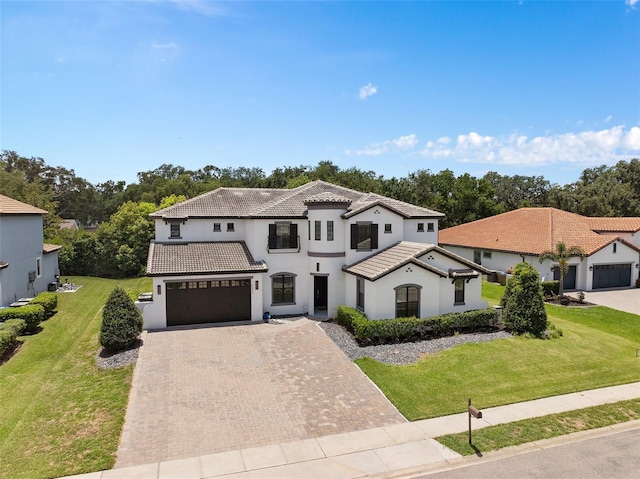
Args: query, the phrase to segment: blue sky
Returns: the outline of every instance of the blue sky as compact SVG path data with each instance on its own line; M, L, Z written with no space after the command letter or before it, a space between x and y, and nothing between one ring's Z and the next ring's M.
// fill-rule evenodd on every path
M93 183L114 180L136 181L136 173L169 163L195 170L206 165L260 167L268 174L276 167L306 165L329 159L342 168L357 167L390 178L423 169L481 176L489 170L508 175L540 175L560 185L575 181L584 168L640 157L640 2L633 0L588 2L219 2L199 0L75 1L0 1L1 59L0 147L27 156L43 157L48 164L66 166Z

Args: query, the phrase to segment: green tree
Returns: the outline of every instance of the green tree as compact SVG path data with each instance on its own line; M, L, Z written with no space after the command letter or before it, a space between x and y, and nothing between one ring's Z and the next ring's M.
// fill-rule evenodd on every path
M108 222L101 224L97 232L98 250L99 257L97 275L104 277L129 277L143 275L150 242L154 235L154 224L148 216L158 208L154 204L142 202L138 203L132 202L126 202L111 217Z
M577 246L572 246L567 248L564 242L558 242L556 245L555 250L548 250L541 253L539 257L539 262L541 263L548 260L558 264L559 274L560 272L559 295L561 299L563 296L563 281L569 270L569 260L574 257L582 259L587 256L583 249Z
M544 304L543 290L539 280L539 275L536 269L527 262L516 264L511 278L509 278L501 304L503 308L503 321L507 329L513 333L518 334L530 333L538 337L542 335L547 327L547 316Z
M111 293L105 304L103 311L103 319L99 339L101 346L106 350L110 352L116 352L124 350L131 346L135 342L142 331L143 323L142 315L140 311L135 305L133 301L121 287L116 287Z

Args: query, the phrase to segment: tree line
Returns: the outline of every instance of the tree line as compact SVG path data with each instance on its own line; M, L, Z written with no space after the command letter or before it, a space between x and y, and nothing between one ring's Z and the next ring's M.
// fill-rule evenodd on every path
M480 219L522 207L550 206L588 216L640 216L640 160L620 161L612 166L601 166L585 169L576 182L563 185L553 184L541 176L504 175L491 171L479 178L466 173L458 176L448 169L436 173L425 169L410 173L405 177L385 178L381 175L354 167L342 169L330 161L321 161L315 166L304 165L279 167L268 175L259 167L233 167L221 168L210 165L194 170L170 164L164 164L153 170L139 172L135 183L111 180L95 185L76 175L73 169L48 165L43 158L24 157L13 151L3 150L0 156L0 193L50 211L45 220L46 240L64 245L60 255L61 270L66 274L109 276L133 276L143 273L149 240L153 237L153 225L147 215L157 209L220 187L293 188L314 180L321 180L365 192L371 192L439 211L447 215L439 227L444 228ZM62 218L77 220L81 226L99 225L95 234L82 231L72 232L58 228Z

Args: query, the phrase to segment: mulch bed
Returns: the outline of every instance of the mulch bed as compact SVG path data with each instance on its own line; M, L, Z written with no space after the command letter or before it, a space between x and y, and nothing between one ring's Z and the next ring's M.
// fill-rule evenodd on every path
M0 356L0 366L4 364L10 360L19 350L22 346L23 342L17 339L12 345L5 349L5 350Z

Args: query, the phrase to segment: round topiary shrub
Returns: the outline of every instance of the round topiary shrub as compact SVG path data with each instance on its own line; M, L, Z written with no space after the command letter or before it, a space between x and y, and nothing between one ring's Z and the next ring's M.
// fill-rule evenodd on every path
M134 343L137 339L142 330L143 323L141 311L136 307L133 301L121 287L116 287L111 293L103 309L103 319L99 339L100 343L105 350L112 352L118 352L126 349Z
M503 314L503 323L508 330L515 334L530 333L540 338L547 327L547 315L544 306L543 290L539 280L539 275L536 269L527 263L518 263L515 268L512 276L508 281L501 303L504 309Z

